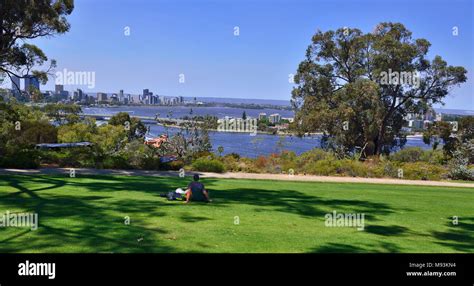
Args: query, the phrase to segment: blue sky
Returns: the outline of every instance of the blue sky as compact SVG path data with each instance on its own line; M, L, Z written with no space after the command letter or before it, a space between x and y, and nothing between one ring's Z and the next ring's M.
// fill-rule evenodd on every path
M72 28L67 34L35 41L49 57L58 60L58 71L65 69L72 71L92 71L96 73L96 85L94 89L82 88L87 92L117 92L121 88L127 93L140 93L146 87L155 93L171 96L249 98L290 100L292 86L288 81L288 75L295 72L315 31L319 29L324 31L346 26L359 28L366 32L371 31L376 24L383 21L401 22L412 31L415 38L427 38L432 44L430 55L440 55L452 65L463 65L468 71L469 82L453 90L446 100L446 108L474 109L473 90L474 61L473 56L473 5L471 0L397 1L360 1L248 0L195 1L130 0L75 0L75 11L69 18ZM453 36L452 30L455 25L459 28L459 36ZM53 79L43 89L55 89ZM185 74L185 83L179 83L179 74ZM239 26L240 36L234 36L234 29ZM125 27L130 27L130 36L124 35Z

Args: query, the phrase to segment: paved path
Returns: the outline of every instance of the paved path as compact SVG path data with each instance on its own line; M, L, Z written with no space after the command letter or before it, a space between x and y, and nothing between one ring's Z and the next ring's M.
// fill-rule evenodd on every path
M463 183L440 181L407 180L384 178L371 178L345 177L302 175L268 174L240 173L226 173L220 174L216 173L198 172L202 177L209 178L244 179L297 181L320 182L358 183L384 184L405 185L438 186L472 188L474 191L474 183ZM84 175L114 175L137 176L178 177L180 172L174 171L158 171L136 170L86 169L78 168L74 170L77 176ZM0 169L0 174L24 174L28 175L43 174L60 174L69 175L70 168L43 168L41 169Z

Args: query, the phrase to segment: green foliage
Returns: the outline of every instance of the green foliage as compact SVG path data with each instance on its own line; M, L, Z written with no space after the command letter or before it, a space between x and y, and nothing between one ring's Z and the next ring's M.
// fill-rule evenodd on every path
M192 163L192 168L197 171L208 172L222 173L225 172L225 167L223 163L216 159L210 159L202 157L196 160Z
M332 152L325 151L321 149L314 149L297 156L292 152L283 152L280 154L273 154L269 156L260 156L255 159L242 159L238 162L233 162L227 159L223 161L228 170L261 173L284 173L293 168L295 174L301 174L331 176L372 177L380 178L384 177L399 178L399 169L403 172L403 179L430 180L439 180L447 178L447 168L442 165L444 159L441 151L427 151L417 148L405 148L400 155L395 154L389 157L370 157L363 161L356 160L352 158L347 158L337 159Z
M0 4L0 22L2 29L0 43L0 70L6 73L9 77L16 76L23 78L33 75L42 83L46 83L49 71L56 66L56 61L51 59L48 70L35 70L34 67L41 67L49 60L40 48L32 44L28 43L29 40L42 37L46 37L64 33L68 31L70 26L67 21L66 16L70 15L74 8L74 4L73 0L58 0L54 1L46 0L25 1L11 0L2 0ZM41 94L36 90L31 90L30 94L32 101L39 101Z
M299 163L300 165L304 165L310 162L322 160L334 160L335 158L333 154L333 153L322 150L324 149L315 148L306 152L305 152L299 156Z
M414 39L411 32L399 23L384 22L379 24L373 32L364 34L360 29L342 28L325 32L319 31L312 37L312 41L306 52L306 57L300 64L294 79L297 86L292 90L292 101L296 111L295 122L292 126L301 135L307 132L321 131L326 135L322 143L335 150L341 150L346 153L351 153L358 147L366 146L365 156L388 154L392 147L401 147L407 142L402 128L404 123L403 116L408 112L417 112L425 110L432 105L443 101L450 87L467 81L466 69L460 66L449 66L440 56L436 56L431 60L427 59L430 45L426 39ZM384 81L383 74L391 71L411 74L417 71L419 84L394 84Z
M184 167L185 165L184 161L180 160L176 160L174 161L168 162L164 164L160 167L160 169L165 170L170 170L177 171Z
M224 151L224 147L223 146L219 146L217 149L217 150L219 154L219 156L222 156L222 154Z
M395 153L390 155L390 160L404 163L409 162L428 162L434 164L441 164L443 161L443 156L442 152L434 150L433 151L425 150L419 147L411 147L409 148L405 148Z
M44 105L43 110L47 115L49 117L59 123L63 122L63 119L65 116L68 123L78 123L79 114L83 111L79 105L72 104L54 103Z
M30 168L39 166L39 154L35 149L35 144L44 143L54 143L57 139L57 132L54 126L49 123L43 113L36 109L13 102L9 104L4 103L0 103L0 166L5 167Z
M127 112L119 112L111 117L108 123L109 125L120 126L126 131L128 136L129 140L141 138L145 138L144 137L147 131L146 126L139 119L135 117L131 117Z
M474 139L470 139L463 143L461 147L460 145L459 151L462 155L463 156L469 160L467 161L471 164L474 164Z
M446 174L446 170L444 167L423 162L416 162L412 163L405 163L400 166L403 171L403 179L422 180L439 180L447 178Z
M15 152L10 153L4 157L0 157L0 167L19 168L26 169L35 168L39 167L39 152L36 150L20 149L22 150L15 150Z
M468 163L469 163L469 159L464 156L462 152L458 151L457 151L449 162L449 177L453 179L462 180L474 180L474 169L469 168Z

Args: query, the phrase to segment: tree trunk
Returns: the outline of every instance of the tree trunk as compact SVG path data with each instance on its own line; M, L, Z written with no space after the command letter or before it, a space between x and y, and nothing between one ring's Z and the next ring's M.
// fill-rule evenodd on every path
M383 122L379 129L376 141L375 148L375 154L373 155L379 155L382 153L383 141L384 134L385 130L385 122Z

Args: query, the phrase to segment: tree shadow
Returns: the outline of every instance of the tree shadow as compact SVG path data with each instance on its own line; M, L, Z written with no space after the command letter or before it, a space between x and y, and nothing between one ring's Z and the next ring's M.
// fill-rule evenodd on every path
M75 185L60 179L46 178L34 176L12 176L5 179L9 186L19 192L11 191L0 197L2 207L8 210L25 209L38 214L39 225L37 230L15 229L11 228L3 230L10 236L0 242L0 252L126 252L175 252L174 248L163 244L160 236L167 233L166 229L141 226L138 220L134 222L133 218L146 216L161 217L165 216L165 212L160 211L161 205L155 201L134 199L112 200L108 195L91 195L75 192L71 195L63 188L67 184ZM63 187L58 193L41 196L41 192L53 189ZM28 187L33 182L47 185L47 186L35 189ZM128 225L124 223L124 218L122 214L132 217L132 223Z
M446 246L456 251L465 252L474 252L474 217L459 217L459 222L456 226L452 222L452 218L449 217L446 225L449 227L449 231L434 231L430 234L436 239L437 239L436 243L440 245Z
M199 216L195 216L188 213L184 213L186 214L182 214L179 218L181 221L186 222L192 223L196 222L200 222L205 221L212 220L211 218Z
M320 253L363 253L368 251L366 250L368 249L353 245L351 244L333 243L329 243L325 245L324 246L315 248L310 250L309 252Z
M395 244L387 242L380 242L377 244L360 246L362 245L358 245L338 243L328 243L320 247L313 248L308 252L317 253L373 253L384 252L393 253L400 252L402 249Z
M365 227L365 231L373 234L385 236L399 236L405 234L408 230L408 228L401 226L394 225L390 226L372 225L370 225Z
M257 207L255 211L266 211L270 210L298 215L304 217L319 217L323 219L326 214L335 210L340 213L365 213L365 218L374 221L378 220L377 216L383 216L391 214L395 211L390 205L383 203L346 199L336 199L324 198L314 195L310 195L294 190L267 190L255 188L241 188L239 189L229 189L225 191L215 190L211 191L211 196L214 200L213 204L218 206L225 207L232 204L244 204Z
M18 191L0 197L3 206L11 208L17 207L31 209L39 214L40 222L37 239L29 244L25 242L32 237L29 232L0 243L0 251L5 252L31 251L46 252L56 251L69 252L174 252L178 249L165 245L163 235L169 233L166 229L146 226L139 218L163 218L167 215L169 208L183 207L181 202L169 202L158 195L187 185L189 178L184 179L177 177L146 177L102 176L91 175L69 180L69 177L51 176L16 176L5 178L10 186ZM309 194L295 190L270 190L256 187L248 188L238 188L222 190L218 179L203 179L204 184L211 189L212 204L199 204L199 208L225 208L237 205L251 206L253 211L272 212L279 212L304 218L324 220L324 216L334 210L340 213L364 213L367 220L376 221L401 209L396 209L385 203L365 201L354 199L335 199L317 196L317 192ZM314 250L318 252L367 252L373 248L333 243ZM403 235L408 229L395 226L373 226L368 228L369 232L380 235ZM176 218L185 223L195 223L213 219L199 215L186 213ZM35 182L48 185L33 189L25 187L26 183ZM86 192L69 194L64 190L68 187L84 190ZM59 192L42 196L41 192L54 190L61 187ZM124 216L130 216L132 223L128 225L124 224ZM396 246L389 244L379 247L396 250ZM123 192L116 196L110 192ZM59 222L67 219L67 224ZM142 196L148 197L143 199L136 198ZM130 194L131 199L125 198Z

